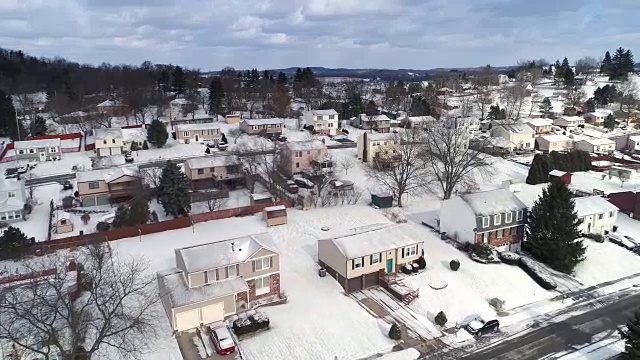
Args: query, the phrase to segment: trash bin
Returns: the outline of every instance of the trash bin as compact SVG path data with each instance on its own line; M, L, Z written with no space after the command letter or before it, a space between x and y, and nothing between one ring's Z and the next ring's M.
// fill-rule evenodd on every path
M320 277L326 277L326 275L327 273L325 268L320 268L318 271L319 278Z
M442 240L447 240L447 232L442 232L440 233L441 239Z

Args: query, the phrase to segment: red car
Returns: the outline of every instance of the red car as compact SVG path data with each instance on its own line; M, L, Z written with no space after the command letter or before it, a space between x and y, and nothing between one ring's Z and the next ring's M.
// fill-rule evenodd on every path
M227 327L218 327L213 329L209 327L209 335L213 343L217 353L221 355L226 355L235 353L235 343L231 334Z

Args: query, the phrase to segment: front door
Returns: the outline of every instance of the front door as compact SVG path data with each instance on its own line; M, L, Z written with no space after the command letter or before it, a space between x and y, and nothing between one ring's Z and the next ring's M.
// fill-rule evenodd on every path
M387 259L387 273L391 273L395 272L393 270L393 259Z
M198 142L199 141L199 137L196 133L195 137L195 141Z
M39 155L39 159L41 162L46 160L46 153L44 152L40 152Z

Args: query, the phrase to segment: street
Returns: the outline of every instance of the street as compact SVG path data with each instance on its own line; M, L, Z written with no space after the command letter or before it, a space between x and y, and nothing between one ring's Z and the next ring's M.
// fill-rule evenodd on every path
M556 353L573 350L591 342L594 335L609 331L613 334L619 325L623 325L640 305L640 294L624 296L615 302L557 323L526 332L522 335L467 355L450 353L456 359L474 360L501 359L537 360Z

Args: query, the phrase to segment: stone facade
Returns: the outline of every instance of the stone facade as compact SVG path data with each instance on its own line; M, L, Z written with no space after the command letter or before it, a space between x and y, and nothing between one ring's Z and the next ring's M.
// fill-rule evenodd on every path
M503 236L499 238L497 237L498 233L498 230L481 233L476 233L476 243L480 244L484 242L484 234L487 234L488 240L489 245L496 247L510 244L517 244L522 240L524 231L524 226L516 226L512 227L503 229ZM517 229L522 228L519 230Z
M267 293L259 295L256 295L255 288L255 281L251 280L247 281L249 288L249 300L252 301L274 295L278 295L280 292L280 273L269 275L270 279L270 291Z

